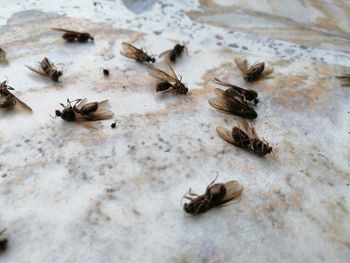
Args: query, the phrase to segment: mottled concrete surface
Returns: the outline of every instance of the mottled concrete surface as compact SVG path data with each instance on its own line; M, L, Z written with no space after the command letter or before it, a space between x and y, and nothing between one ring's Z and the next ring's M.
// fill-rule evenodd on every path
M33 108L33 114L0 112L0 161L0 231L4 227L9 238L9 249L0 256L1 262L347 262L350 255L349 190L350 130L349 111L350 90L340 86L334 75L350 71L349 36L349 4L345 1L286 1L287 11L280 1L179 1L94 1L60 1L59 5L48 1L5 1L0 2L0 45L7 53L9 63L0 65L2 78L16 89L15 94ZM256 109L259 115L254 124L257 130L276 150L277 160L260 158L232 146L218 137L215 130L217 126L233 127L239 118L214 111L206 101L214 96L212 80L216 77L258 91L260 100ZM189 41L189 56L184 56L174 67L190 90L187 96L155 94L155 80L149 76L145 67L119 55L122 41L128 41L143 47L153 54L158 54L178 41ZM236 179L245 187L239 202L194 218L185 215L179 202L190 186L196 192L202 192L218 172L220 182ZM110 128L111 121L100 122L98 131L93 131L49 117L67 97L74 99L84 97L94 100L109 99L117 124L115 130ZM265 61L275 68L273 78L246 85L232 61L235 56L246 56L250 62ZM56 84L31 72L24 65L33 65L46 56L65 69L62 80ZM87 31L94 35L96 43L68 44L50 27L62 27ZM108 78L103 77L99 67L109 67L111 74Z

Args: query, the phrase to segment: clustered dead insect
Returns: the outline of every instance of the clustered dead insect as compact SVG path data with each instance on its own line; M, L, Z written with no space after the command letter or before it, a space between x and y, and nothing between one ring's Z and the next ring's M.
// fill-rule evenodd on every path
M217 96L208 100L209 104L214 108L225 113L231 114L243 117L249 119L256 119L257 115L256 111L249 105L244 97L234 89L231 88L225 91L216 87L215 92Z
M0 231L0 253L2 253L6 251L8 243L8 239L5 237L3 237L3 235L6 230L7 229L2 229L4 230Z
M85 121L94 121L111 119L113 117L113 113L109 109L108 99L100 102L93 102L87 103L87 99L83 99L78 99L73 101L67 100L67 104L59 103L63 107L63 111L57 110L55 112L56 117L60 117L64 120L70 122L76 122L81 125L90 128L87 124L84 124ZM74 105L71 104L74 102Z
M256 81L265 77L269 75L273 72L273 68L271 67L266 67L264 62L262 62L252 65L248 67L248 63L246 59L239 58L235 58L234 61L238 68L242 71L244 80L248 82L251 82Z
M54 81L58 81L59 79L63 74L62 70L57 68L54 64L54 63L49 60L49 59L45 57L40 63L40 68L36 68L26 65L26 67L32 71L41 75L46 76L53 80Z
M344 75L336 76L336 78L340 80L341 84L341 85L345 87L350 86L350 74L342 74Z
M161 82L157 84L156 92L163 92L176 91L177 93L185 95L188 92L188 88L181 82L182 78L179 79L170 64L166 64L169 68L169 74L162 70L158 68L153 66L149 66L149 74L155 78L159 80L161 80Z
M247 150L256 154L260 156L265 156L266 154L273 153L273 149L266 140L260 139L256 132L254 127L245 120L243 119L239 121L238 126L233 127L232 131L220 126L216 129L219 136L223 139L232 144L236 146Z
M176 44L173 49L172 49L165 51L158 56L161 57L165 57L171 61L171 62L175 63L177 58L179 58L183 53L183 52L187 51L187 49L186 45Z
M81 32L75 31L59 28L51 28L54 30L64 32L63 37L62 35L63 39L64 39L69 42L77 42L84 43L90 41L88 40L94 41L94 39L92 35L86 32Z
M20 100L14 95L9 91L15 89L7 85L7 81L2 81L4 82L0 83L0 108L3 109L9 110L13 110L16 104L18 104L25 110L29 112L32 112L32 109L26 104Z
M217 178L215 178L207 187L205 193L201 195L199 195L192 193L190 188L188 195L187 193L183 198L190 200L190 201L184 204L183 208L185 212L194 216L201 214L215 207L220 207L227 203L236 199L240 196L243 190L243 186L237 181L229 181L225 183L214 183Z
M136 60L138 62L146 62L150 63L150 62L154 63L156 61L154 57L149 55L142 49L137 48L131 44L126 42L123 42L122 45L123 50L119 53L122 55L128 58Z

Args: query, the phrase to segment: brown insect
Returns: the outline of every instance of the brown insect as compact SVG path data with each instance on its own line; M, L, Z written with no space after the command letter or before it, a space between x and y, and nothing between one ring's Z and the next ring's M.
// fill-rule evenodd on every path
M7 230L6 229L2 229L4 230L0 231L0 253L2 253L6 251L8 242L8 239L4 237L2 237L3 233Z
M187 49L186 45L176 44L173 49L172 49L165 51L158 56L161 57L167 57L171 62L175 63L177 58L178 58L186 51L187 53Z
M344 87L350 86L350 74L343 74L345 75L337 76L335 77L338 78L340 81L342 86L346 86Z
M6 53L1 47L0 50L0 62L6 61Z
M273 68L271 67L266 67L264 62L257 63L248 67L248 63L246 59L239 58L235 58L234 61L238 68L242 71L243 75L245 81L250 82L256 81L265 77L269 75L273 72Z
M195 216L203 213L215 207L220 207L229 202L233 200L238 198L241 194L243 190L243 186L237 181L229 181L225 183L214 183L217 178L215 178L207 187L205 193L201 195L199 195L192 193L190 188L188 195L187 193L183 198L190 200L191 201L186 203L182 206L185 212Z
M13 110L16 104L20 105L23 109L29 112L32 112L32 109L25 103L20 100L14 95L9 91L15 89L7 85L7 81L2 81L4 82L0 83L0 108L3 109L9 110Z
M84 43L90 41L88 40L94 41L94 39L92 35L86 32L81 32L75 31L59 28L51 28L54 30L64 32L63 37L62 35L63 39L64 39L69 42L77 42Z
M123 42L122 45L123 50L119 53L122 55L128 58L136 60L138 62L146 62L150 63L150 62L154 63L156 61L154 57L149 55L142 49L137 48L131 44L126 42Z
M168 64L168 66L170 70L170 74L169 74L162 70L153 66L149 66L149 74L155 78L161 80L161 82L157 84L156 91L159 92L164 92L175 91L180 94L187 94L188 90L188 88L181 82L182 78L179 79L170 64Z
M253 126L243 119L238 122L238 127L233 127L232 131L220 126L216 129L219 136L228 142L238 147L243 148L256 154L260 156L265 156L266 154L273 153L273 149L265 139L260 139L255 130Z
M62 70L57 68L54 64L54 63L49 60L49 59L45 57L40 63L40 70L39 68L35 68L27 65L25 66L32 71L41 75L46 76L50 78L54 81L58 81L59 79L63 74Z
M84 126L88 126L83 124L83 122L88 121L94 121L111 119L113 117L113 113L109 109L108 99L100 102L93 102L87 103L87 99L77 99L71 102L68 98L67 100L67 104L59 103L63 107L63 111L57 110L55 112L56 117L60 117L64 120L70 122L76 122ZM72 102L74 103L73 106Z
M214 108L225 113L240 116L249 119L256 119L257 115L256 111L249 105L241 94L232 89L229 89L225 91L216 87L215 92L217 96L208 100L209 104Z
M225 90L225 95L226 95L230 97L234 97L237 95L241 96L242 100L245 101L254 102L255 105L260 101L257 99L258 95L256 91L250 89L248 90L231 84L227 82L222 81L216 78L214 80L214 83L224 86L229 87L229 88Z

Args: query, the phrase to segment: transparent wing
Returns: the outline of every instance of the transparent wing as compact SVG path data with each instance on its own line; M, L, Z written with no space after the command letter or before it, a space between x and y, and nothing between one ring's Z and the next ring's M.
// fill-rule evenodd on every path
M243 73L247 72L248 68L248 64L246 59L240 58L235 58L234 60L236 65Z
M35 68L31 66L25 65L26 67L32 71L41 75L46 76L45 72L44 72L40 69Z
M243 186L237 181L233 180L234 181L229 181L225 183L226 193L223 199L221 200L220 205L231 201L239 197L241 194L243 190Z
M272 74L274 70L272 66L266 66L265 64L265 67L264 72L263 70L261 77L263 77L261 78L266 77Z
M219 136L226 141L232 144L235 144L235 142L233 138L232 137L232 132L227 129L221 126L220 126L216 128L216 130Z
M138 59L139 57L140 52L144 52L143 51L126 42L123 42L122 45L123 50L119 52L121 53L120 54L126 57L133 59Z
M155 78L160 80L170 82L172 84L174 84L178 82L177 78L175 78L171 76L162 70L151 65L147 67L150 75Z
M80 34L80 32L76 31L69 30L60 28L51 28L52 30L59 31L67 33L76 34Z
M172 51L172 49L168 49L170 50L167 50L163 52L159 55L159 58L168 58L170 54Z
M89 115L84 116L87 120L92 121L103 120L112 119L114 114L113 113L113 112L109 110L109 104L108 100L105 100L98 103L98 107L96 111L88 114Z
M13 95L16 101L16 103L17 103L25 110L29 112L33 112L32 111L31 107L30 107L25 103L19 99L15 96Z
M238 127L244 131L251 139L260 139L257 134L252 124L248 123L248 121L244 119L240 119L238 123Z

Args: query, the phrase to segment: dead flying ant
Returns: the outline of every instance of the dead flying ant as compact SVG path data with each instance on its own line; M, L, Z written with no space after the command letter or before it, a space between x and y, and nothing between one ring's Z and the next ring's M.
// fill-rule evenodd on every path
M248 68L248 63L246 59L239 58L235 58L234 61L238 68L242 71L244 80L248 82L251 82L256 81L265 77L269 75L273 72L273 68L271 67L266 67L264 62L262 62L252 65Z
M217 132L221 138L234 145L238 147L243 148L256 154L261 156L265 156L266 154L273 153L273 149L265 139L260 139L255 130L253 126L243 119L238 122L238 127L233 127L231 132L227 129L220 126L216 128Z
M18 104L25 110L29 112L32 112L32 109L25 103L20 100L14 95L9 91L15 89L7 85L7 81L2 81L4 82L0 83L0 108L2 109L13 110L16 104Z
M121 53L120 54L128 58L136 60L138 62L146 62L150 63L150 62L154 63L156 61L154 57L149 55L142 49L137 48L131 44L126 42L123 42L122 45L123 50L119 52Z
M209 104L214 108L225 113L240 116L249 119L254 119L258 116L257 115L256 111L247 103L241 95L234 91L232 92L223 90L216 87L215 92L217 96L208 100Z
M68 42L77 42L84 43L90 41L88 40L94 41L94 40L93 36L86 32L82 32L74 31L69 30L60 28L51 28L54 30L64 32L63 36L62 37Z
M225 90L225 95L229 96L230 97L234 97L237 95L241 96L243 101L255 102L254 103L255 106L259 101L257 98L258 95L256 91L250 89L248 90L231 84L227 82L222 81L216 78L214 79L214 83L224 86L229 87L229 88Z
M201 195L199 195L192 193L190 188L188 195L187 193L183 198L190 200L190 202L184 204L183 207L184 211L194 216L201 214L215 207L220 207L229 202L233 200L238 198L241 194L243 190L243 186L237 181L229 181L225 183L218 183L214 184L217 178L215 178L207 187L205 193Z
M168 58L171 62L175 63L177 58L178 58L186 51L187 53L187 49L186 45L176 44L173 49L172 49L165 51L159 55L160 59L161 57L165 57Z
M2 229L4 230L0 231L0 253L1 253L5 252L7 248L8 240L6 237L2 237L3 233L7 230L6 229Z
M157 84L156 91L159 92L164 92L175 91L179 93L180 94L187 94L188 90L188 88L181 82L182 78L179 79L170 64L168 64L168 66L170 70L170 75L164 71L160 69L153 66L149 66L149 74L155 78L161 80L161 82Z
M39 68L35 68L27 65L25 66L32 71L41 75L46 76L53 80L54 81L58 81L59 79L63 74L62 70L57 68L54 64L54 63L49 60L49 59L45 57L40 63L40 70Z
M342 86L346 87L350 86L350 73L348 74L344 74L340 76L336 76L336 78L340 80Z
M61 117L63 120L71 122L77 122L81 124L85 121L94 121L111 119L113 117L113 113L109 110L108 99L100 102L93 102L87 103L87 99L79 99L71 101L67 98L67 104L59 103L63 107L63 111L57 110L55 112L56 117ZM72 105L73 101L74 103L76 104Z

